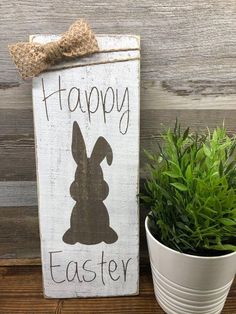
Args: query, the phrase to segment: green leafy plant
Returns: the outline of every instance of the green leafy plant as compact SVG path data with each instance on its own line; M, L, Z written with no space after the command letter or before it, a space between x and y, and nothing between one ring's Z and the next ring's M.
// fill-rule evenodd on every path
M159 146L159 153L153 153L145 151L148 159L148 167L150 175L145 184L145 191L141 197L146 206L150 207L149 226L151 232L160 242L169 247L181 252L198 255L216 255L236 251L236 160L234 153L236 146L236 137L228 137L225 127L218 127L212 133L208 130L204 134L190 133L189 127L183 131L177 121L174 130L168 129L162 136L163 145Z

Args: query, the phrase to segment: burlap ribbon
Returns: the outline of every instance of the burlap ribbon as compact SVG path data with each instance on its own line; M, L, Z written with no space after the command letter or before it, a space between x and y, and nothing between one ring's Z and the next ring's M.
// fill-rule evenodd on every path
M81 57L98 51L99 50L97 41L94 34L90 28L87 22L81 19L72 24L67 32L65 32L59 40L44 44L29 42L20 42L15 44L9 45L9 51L17 68L23 79L31 78L49 68L50 66L59 62L64 58Z

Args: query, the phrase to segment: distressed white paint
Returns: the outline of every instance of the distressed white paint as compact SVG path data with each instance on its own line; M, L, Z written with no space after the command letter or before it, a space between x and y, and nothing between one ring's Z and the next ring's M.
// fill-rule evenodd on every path
M98 42L99 50L100 52L119 51L126 50L124 51L133 50L140 50L139 36L129 35L120 35L116 34L118 35L96 35L96 38ZM45 43L57 40L61 36L55 35L48 36L42 35L34 35L30 36L30 41L34 41L40 43Z
M37 164L38 193L42 260L45 296L59 298L130 295L138 293L139 271L139 218L137 196L138 191L139 161L139 92L140 82L139 39L135 36L104 36L98 37L100 47L107 51L116 50L115 52L98 53L88 58L72 61L46 72L33 79L33 100ZM83 134L89 157L99 135L107 139L113 151L113 162L109 167L105 160L101 163L104 179L109 184L109 194L104 202L110 217L110 226L118 233L118 240L112 244L101 243L94 245L86 245L78 243L71 245L65 244L62 240L62 236L70 226L70 219L73 207L75 203L70 194L70 186L73 181L77 166L71 154L72 128L74 121L77 121ZM84 91L89 92L95 86L104 93L109 86L119 93L119 103L124 94L125 87L129 89L129 108L127 98L120 113L115 109L116 104L111 112L107 114L105 123L100 99L99 107L96 113L91 113L91 123L87 113L82 112L78 107L73 113L68 108L68 94L73 85L81 90L82 109L86 112L86 103ZM71 261L77 262L81 283L76 278L69 283L65 274L67 265ZM61 98L62 110L59 106L59 96L57 92L47 99L48 121L43 100L42 79L44 80L46 96L58 90L58 80L59 74L61 79L61 88L66 90L61 92ZM122 135L118 126L123 113L129 109L129 123L127 133ZM56 38L48 36L32 36L31 40L38 42L47 42ZM114 260L117 264L117 270L109 274L109 260ZM83 270L83 263L88 260L86 267L96 273L96 278L90 282L84 282L95 277L94 273ZM73 268L76 264L72 262L69 267L69 280L73 277ZM50 272L50 254L53 250L59 253L51 253L53 267ZM108 96L106 105L109 112L111 101ZM126 275L123 267L129 259ZM105 264L100 265L103 253ZM71 103L76 102L76 98L71 97ZM52 279L52 274L55 281L64 281L56 284ZM91 112L95 105L94 99L92 105ZM113 270L113 261L110 266Z

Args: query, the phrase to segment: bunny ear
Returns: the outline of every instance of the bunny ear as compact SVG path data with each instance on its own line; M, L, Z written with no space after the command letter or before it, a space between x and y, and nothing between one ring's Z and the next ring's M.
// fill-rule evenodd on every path
M106 140L105 138L101 137L99 137L93 149L90 159L91 160L96 164L100 164L105 157L106 157L108 165L111 165L113 158L112 148Z
M75 121L74 120L73 127L72 144L71 151L72 149L72 154L74 159L79 166L83 167L87 161L86 147L85 144L81 131L77 122Z

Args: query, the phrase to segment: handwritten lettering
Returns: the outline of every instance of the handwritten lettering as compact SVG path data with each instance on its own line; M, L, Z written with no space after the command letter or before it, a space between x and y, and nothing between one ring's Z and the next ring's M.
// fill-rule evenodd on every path
M109 258L105 256L105 252L102 251L98 261L90 259L86 259L85 261L73 261L75 260L65 261L64 258L63 251L49 251L49 267L51 280L56 284L60 284L64 282L76 282L80 284L89 283L97 280L100 284L104 286L110 281L114 282L119 281L126 282L129 277L128 267L132 260L132 258L115 260L114 258L109 259Z
M54 268L60 267L61 266L60 264L56 264L56 266L53 262L53 254L60 253L63 251L52 251L54 252L49 252L50 258L50 270L51 278L54 282L55 283L60 283L65 282L65 279L59 281L55 279L54 274Z
M49 108L57 105L59 110L68 110L72 113L78 110L82 114L86 115L90 124L93 120L93 115L98 114L98 111L102 113L101 119L105 125L106 124L110 115L119 113L118 128L120 133L124 135L127 133L130 121L130 101L129 88L127 87L120 89L110 86L101 90L96 86L83 90L77 86L72 86L68 88L63 87L63 83L59 74L58 79L58 88L55 90L49 90L43 77L41 80L42 88L42 101L44 104L46 118L48 122L51 117L52 111L55 112L55 106L53 111Z

